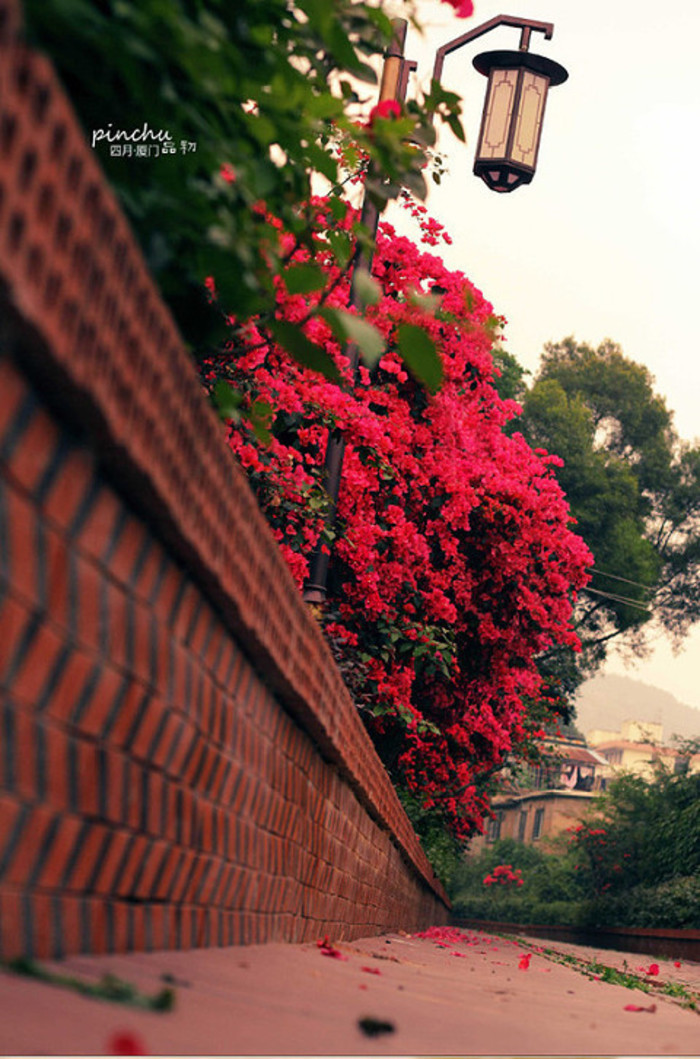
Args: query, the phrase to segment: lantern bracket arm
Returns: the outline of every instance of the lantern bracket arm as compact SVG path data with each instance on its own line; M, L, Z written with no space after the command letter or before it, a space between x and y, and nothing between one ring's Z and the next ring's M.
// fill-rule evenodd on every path
M542 32L547 40L551 39L554 27L552 23L524 19L516 16L499 15L494 17L441 46L436 53L433 75L433 81L440 83L445 57L455 51L498 26L507 26L521 29L520 51L527 51L532 31Z

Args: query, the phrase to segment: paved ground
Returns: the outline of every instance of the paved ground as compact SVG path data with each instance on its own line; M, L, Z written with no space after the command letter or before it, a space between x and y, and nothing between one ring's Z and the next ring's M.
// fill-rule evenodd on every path
M5 1055L141 1053L167 1055L492 1055L700 1055L700 1014L682 1007L659 991L667 982L700 993L700 964L658 960L659 974L645 977L654 986L651 994L592 978L544 953L539 946L624 969L625 965L643 975L652 962L648 957L525 939L508 940L470 931L443 930L428 938L397 934L326 946L273 944L253 947L99 957L74 957L45 967L95 983L108 972L153 995L175 979L175 1010L159 1013L85 997L70 989L11 974L0 974L0 1052ZM629 1004L646 1010L625 1010Z

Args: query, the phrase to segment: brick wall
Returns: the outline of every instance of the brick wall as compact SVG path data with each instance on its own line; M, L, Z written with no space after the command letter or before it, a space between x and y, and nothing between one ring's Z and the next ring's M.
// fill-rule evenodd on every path
M48 62L17 44L18 4L0 0L0 956L313 939L328 931L337 938L445 921L447 903L369 740L325 644L303 604L201 391L192 365Z

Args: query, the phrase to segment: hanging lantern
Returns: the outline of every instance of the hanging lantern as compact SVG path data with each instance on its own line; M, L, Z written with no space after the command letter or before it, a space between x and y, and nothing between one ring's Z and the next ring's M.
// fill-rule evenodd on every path
M494 191L508 192L531 181L535 172L547 93L550 85L559 85L567 79L568 73L561 65L547 58L525 51L494 51L480 54L472 61L475 68L489 78L479 138L473 171Z

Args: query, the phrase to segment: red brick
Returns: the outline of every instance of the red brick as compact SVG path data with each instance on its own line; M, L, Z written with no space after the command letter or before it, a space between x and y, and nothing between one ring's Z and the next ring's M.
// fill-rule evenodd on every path
M15 599L11 596L7 596L0 604L0 679L4 676L6 669L14 657L23 634L31 616L31 612L27 605Z
M129 686L109 734L109 741L113 746L120 747L124 746L134 723L142 708L142 702L146 689L137 682L133 682Z
M43 624L39 628L14 680L12 689L13 697L33 705L47 682L64 642L62 637L48 625Z
M62 930L62 940L64 952L68 954L80 952L82 947L82 938L80 914L80 899L73 894L62 894L59 905Z
M163 767L171 751L174 740L181 725L181 719L174 715L170 712L166 712L166 717L165 726L153 751L150 757L150 764L159 768Z
M193 617L197 608L201 602L201 597L199 593L192 583L188 582L185 589L183 597L180 601L172 631L174 639L182 643L187 643L187 634Z
M52 889L57 889L63 876L76 839L82 825L78 817L65 815L61 815L58 820L58 827L41 870L36 880L36 886Z
M78 596L77 637L83 644L95 650L100 650L100 590L102 579L96 566L89 560L78 555L75 566L76 588Z
M106 953L109 949L108 938L106 903L101 899L88 899L89 921L90 953L97 955Z
M167 843L159 840L149 846L143 858L145 863L141 872L142 864L138 865L140 877L134 882L134 896L144 900L153 897L153 885L164 858L167 854Z
M46 555L47 603L52 622L57 623L68 629L70 619L69 602L69 550L65 539L57 532L47 527L45 535Z
M106 550L121 510L121 503L114 493L104 486L95 501L93 508L78 536L78 545L80 549L95 559L101 559Z
M46 743L46 756L44 782L45 786L45 799L48 805L57 810L67 809L70 800L69 785L68 749L69 739L65 731L51 724L46 724L44 728Z
M103 808L102 812L106 820L114 825L122 822L122 799L123 787L126 779L125 772L127 765L127 759L124 754L102 744L102 748L104 752L104 760L106 804Z
M148 760L147 752L152 742L157 729L162 719L163 712L167 709L162 699L149 696L144 712L140 721L138 729L129 749L134 757Z
M14 761L15 781L14 790L25 801L34 801L37 793L36 750L36 716L26 710L20 708L14 711L15 744Z
M31 893L29 903L31 918L31 928L33 940L33 955L40 959L46 959L56 955L54 947L53 934L53 913L49 896L38 893Z
M49 464L58 443L59 432L54 422L46 413L39 409L35 413L30 422L20 437L11 455L9 467L12 478L30 493L34 492ZM3 394L3 402L5 398L4 390Z
M21 405L27 397L29 390L26 381L13 364L7 357L1 357L0 362L0 392L2 396L2 402L0 402L0 432L4 432L5 428L13 421Z
M48 714L58 720L68 721L72 714L83 690L94 667L96 657L76 647L72 652L58 680L53 687L47 707Z
M172 882L174 872L182 854L180 849L168 843L164 867L163 865L156 886L152 895L153 899L158 900L165 900Z
M149 834L155 836L161 836L161 818L166 795L165 791L166 783L163 774L151 771L149 779L147 813L147 829Z
M94 459L89 452L81 449L74 449L69 452L44 501L43 508L47 516L62 528L67 529L73 521L94 475Z
M134 589L134 595L145 600L149 600L155 588L159 574L164 553L159 545L154 544L150 549L141 569L138 575Z
M137 676L145 682L149 682L151 669L150 661L151 655L151 613L147 607L139 602L135 602L133 611L134 627L134 648L133 671Z
M102 854L102 847L108 828L98 823L93 823L89 828L84 836L76 858L74 866L66 883L66 888L71 891L81 892L85 891Z
M34 503L15 489L9 489L6 494L7 506L9 565L9 580L15 591L32 604L39 603L39 570L36 537L37 511Z
M99 678L91 696L80 718L75 722L82 732L92 735L100 735L104 730L111 710L122 683L124 677L108 664L103 664L100 669Z
M113 892L116 880L116 875L130 837L129 832L121 830L109 830L110 839L105 852L102 856L94 885L95 891L100 894L107 895Z
M113 921L113 928L114 934L113 951L116 953L123 953L128 951L128 910L126 905L120 901L111 902Z
M157 951L165 948L167 944L167 918L164 907L158 905L150 905L152 929L153 949Z
M132 905L133 923L133 945L134 951L141 952L146 950L146 937L144 911L142 907L138 905Z
M160 587L154 606L154 610L157 615L162 621L167 622L171 616L173 606L178 594L184 576L181 570L173 564L166 572Z
M18 843L14 846L14 852L3 879L6 884L25 884L30 876L53 816L52 810L42 806L34 806L29 815L25 820Z
M149 840L143 835L137 835L128 855L127 860L114 884L114 892L120 896L135 896L134 887L135 878L149 849Z
M105 579L102 589L106 594L107 642L106 653L112 663L117 666L126 667L128 663L127 652L127 594L122 588Z
M0 955L6 960L26 954L27 948L23 930L23 916L21 894L17 889L3 887L0 891Z
M128 583L137 561L140 552L147 535L147 531L143 524L131 517L123 528L116 548L109 560L108 567L111 575L118 581L125 585Z
M77 744L77 781L78 811L84 816L99 816L99 759L96 745L81 739Z

